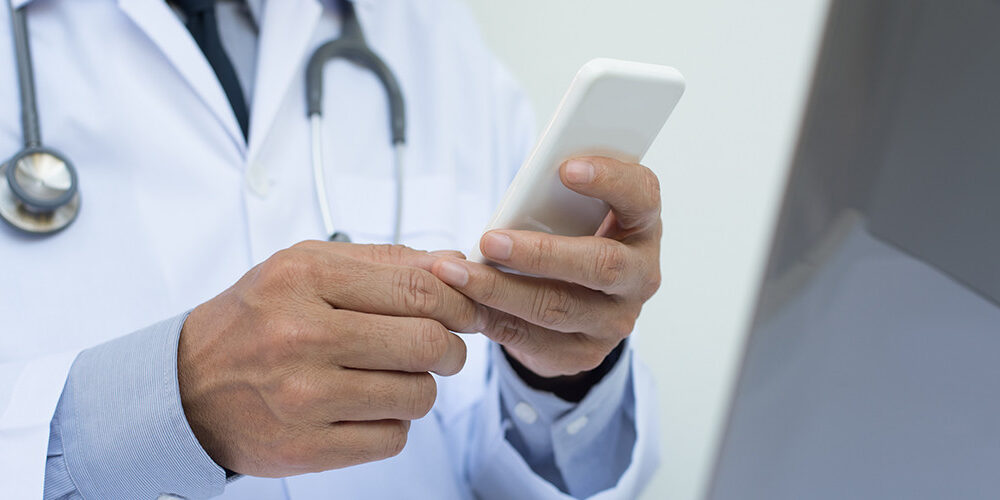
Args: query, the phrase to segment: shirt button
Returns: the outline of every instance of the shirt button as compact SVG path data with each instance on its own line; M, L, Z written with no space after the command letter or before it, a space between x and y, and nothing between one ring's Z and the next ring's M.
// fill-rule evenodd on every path
M185 500L184 498L176 495L169 494L163 493L165 494L160 494L157 499L158 500Z
M532 424L536 422L538 418L538 415L535 409L525 402L520 402L515 406L514 411L515 415L523 422L527 424Z
M588 424L588 419L585 415L580 417L569 424L566 428L566 432L570 435L574 435L578 433Z

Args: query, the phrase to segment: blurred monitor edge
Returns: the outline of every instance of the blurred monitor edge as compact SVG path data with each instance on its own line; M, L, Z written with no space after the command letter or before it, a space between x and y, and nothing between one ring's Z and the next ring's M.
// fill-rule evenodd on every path
M713 499L1000 498L1000 248L1000 0L835 0L831 6L803 124L772 246L708 493Z

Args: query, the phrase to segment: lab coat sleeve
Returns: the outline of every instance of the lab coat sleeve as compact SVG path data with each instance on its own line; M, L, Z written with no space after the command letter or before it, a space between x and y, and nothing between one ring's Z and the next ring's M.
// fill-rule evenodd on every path
M223 493L226 481L224 470L213 462L197 441L186 420L180 400L176 369L178 338L187 314L183 314L131 334L83 351L72 365L52 420L45 476L44 498L155 498L164 494L188 498L205 498Z

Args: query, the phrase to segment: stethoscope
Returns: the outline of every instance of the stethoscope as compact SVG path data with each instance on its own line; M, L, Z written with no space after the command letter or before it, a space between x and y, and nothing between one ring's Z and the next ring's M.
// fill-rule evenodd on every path
M81 204L78 176L71 162L59 152L42 145L36 99L36 92L25 12L23 7L16 9L7 1L12 23L20 101L24 147L0 167L0 173L7 181L0 181L0 217L14 227L33 234L45 235L57 232L71 224L77 217ZM352 3L347 0L338 0L343 20L341 37L321 45L311 56L306 69L307 116L310 122L312 166L316 196L322 216L325 233L330 241L351 241L345 232L336 230L327 196L327 184L324 176L323 125L323 68L333 59L345 59L372 72L379 80L387 95L394 160L395 190L395 214L392 236L393 243L399 243L402 217L403 169L406 122L403 96L397 79L386 64L367 44Z

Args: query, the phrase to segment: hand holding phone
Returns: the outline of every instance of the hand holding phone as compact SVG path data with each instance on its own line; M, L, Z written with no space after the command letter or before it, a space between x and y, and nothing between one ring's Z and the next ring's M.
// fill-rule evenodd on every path
M438 278L481 305L480 333L502 346L524 381L534 387L576 402L625 355L624 340L629 337L644 303L655 293L660 283L659 261L661 232L659 183L654 172L639 163L684 90L681 75L671 68L599 59L583 67L531 157L521 169L470 260L442 254L430 269ZM491 259L487 266L480 250Z
M639 163L659 133L684 91L684 78L678 71L669 67L610 59L595 59L585 64L575 77L552 119L532 153L519 170L484 232L496 229L530 230L565 236L593 236L609 212L607 202L571 191L562 182L559 175L559 167L569 159L582 156L602 156L628 163ZM482 263L487 262L477 244L470 254L470 260Z

